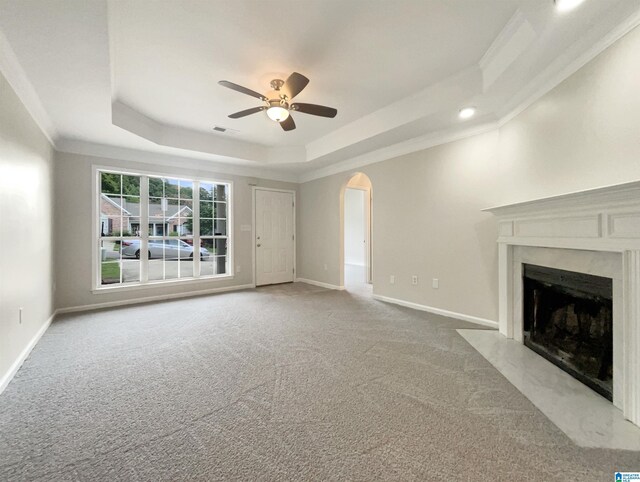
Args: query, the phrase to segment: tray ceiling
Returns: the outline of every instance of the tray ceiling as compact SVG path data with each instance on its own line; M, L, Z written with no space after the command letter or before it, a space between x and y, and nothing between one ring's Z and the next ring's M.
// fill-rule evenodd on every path
M3 50L5 73L14 87L21 78L19 93L30 92L32 108L57 147L101 145L298 173L323 167L421 137L448 136L476 126L495 124L547 88L571 67L594 52L594 45L611 40L611 31L634 27L639 8L637 0L587 1L573 12L558 14L551 0L470 0L268 1L136 1L35 0L20 2L0 0L0 31L8 46ZM296 70L312 80L296 101L331 105L339 110L335 120L294 113L297 129L287 133L262 113L238 120L228 119L227 114L259 105L259 101L216 85L222 78L265 93L272 78L284 78ZM462 124L456 112L468 104L478 107L478 116ZM226 133L213 132L214 125L230 128Z

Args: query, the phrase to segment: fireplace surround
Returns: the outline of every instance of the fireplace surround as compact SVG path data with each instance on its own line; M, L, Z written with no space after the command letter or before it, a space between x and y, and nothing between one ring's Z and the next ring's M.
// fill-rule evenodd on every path
M525 265L534 265L611 279L611 339L612 343L611 396L614 405L621 410L625 418L635 424L640 426L640 182L634 182L486 209L498 218L499 310L499 332L506 337L525 343L525 322L524 277Z

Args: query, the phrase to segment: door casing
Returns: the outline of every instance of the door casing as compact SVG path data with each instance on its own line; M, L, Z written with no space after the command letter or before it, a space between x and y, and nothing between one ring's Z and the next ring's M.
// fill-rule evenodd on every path
M260 190L267 191L287 193L291 193L293 197L293 231L294 235L293 244L293 281L297 282L297 266L296 262L297 242L296 212L297 210L297 192L294 190L271 188L256 186L252 186L252 229L251 234L253 246L252 253L252 260L253 286L257 287L257 270L256 261L257 257L256 220L256 191Z

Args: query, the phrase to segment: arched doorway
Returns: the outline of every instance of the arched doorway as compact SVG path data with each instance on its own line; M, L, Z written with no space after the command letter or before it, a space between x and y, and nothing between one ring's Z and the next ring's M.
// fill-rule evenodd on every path
M372 183L366 174L359 172L349 175L341 191L341 282L348 290L371 289L372 277L372 251L371 247L372 219Z

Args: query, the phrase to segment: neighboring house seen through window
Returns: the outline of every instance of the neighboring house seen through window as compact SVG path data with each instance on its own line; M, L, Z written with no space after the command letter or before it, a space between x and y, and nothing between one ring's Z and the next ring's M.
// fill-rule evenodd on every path
M230 276L230 238L228 230L230 194L230 185L226 183L172 178L105 171L98 171L98 201L99 209L98 232L99 260L98 287L103 286L155 283L172 280Z

